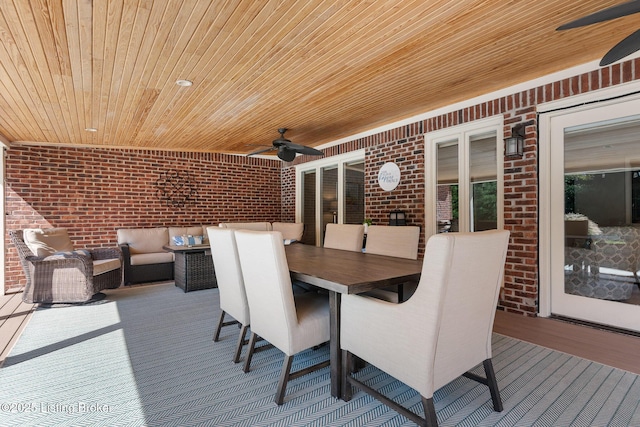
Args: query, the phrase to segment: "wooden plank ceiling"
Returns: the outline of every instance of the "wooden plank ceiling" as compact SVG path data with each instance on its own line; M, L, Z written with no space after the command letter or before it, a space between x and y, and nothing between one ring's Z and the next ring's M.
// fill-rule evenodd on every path
M299 144L315 146L599 58L617 42L640 27L640 14L565 32L554 31L558 25L617 3L621 1L511 0L395 0L303 0L0 0L0 133L10 142L31 142L66 145L245 153L270 145L280 127L291 128L285 136ZM178 78L194 81L191 87L177 86Z

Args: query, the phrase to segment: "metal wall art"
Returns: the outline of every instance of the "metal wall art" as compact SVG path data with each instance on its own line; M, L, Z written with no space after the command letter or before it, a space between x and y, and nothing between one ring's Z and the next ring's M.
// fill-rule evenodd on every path
M192 176L187 171L173 170L168 170L161 173L156 183L156 193L159 199L166 202L168 206L179 207L183 207L194 201L197 196L197 192L195 182Z

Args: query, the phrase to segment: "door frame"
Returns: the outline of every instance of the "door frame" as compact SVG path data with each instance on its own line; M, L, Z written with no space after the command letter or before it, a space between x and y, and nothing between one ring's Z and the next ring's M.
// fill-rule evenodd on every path
M597 323L610 324L627 329L637 330L637 326L631 326L638 321L633 319L640 307L634 305L579 296L555 292L552 283L561 280L564 287L563 272L552 271L554 254L561 253L564 258L564 221L552 220L552 214L558 214L558 204L564 204L564 185L553 185L554 168L560 160L564 172L564 144L553 143L560 137L566 125L555 129L553 123L567 123L577 119L579 115L597 114L598 120L605 120L605 112L622 117L631 115L622 112L637 111L640 104L640 81L600 90L544 104L538 105L539 195L539 315L544 318L556 314ZM583 315L585 311L589 313L588 319ZM634 105L635 110L631 109L630 105Z

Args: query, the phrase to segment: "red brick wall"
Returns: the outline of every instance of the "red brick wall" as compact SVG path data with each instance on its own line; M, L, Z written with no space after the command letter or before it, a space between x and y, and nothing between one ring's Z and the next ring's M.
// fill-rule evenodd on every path
M76 247L100 247L116 245L116 228L209 224L227 221L279 221L283 219L281 196L281 161L207 153L183 153L159 151L119 150L32 146L14 146L6 152L6 226L7 230L31 227L67 227ZM168 170L186 171L192 178L196 192L194 201L182 207L169 206L157 197L155 184L161 173ZM16 252L11 243L6 239L6 290L23 286L25 281Z

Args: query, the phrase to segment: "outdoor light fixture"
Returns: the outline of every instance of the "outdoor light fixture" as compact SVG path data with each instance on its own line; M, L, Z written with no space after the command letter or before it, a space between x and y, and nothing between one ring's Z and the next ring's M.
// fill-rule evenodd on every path
M391 211L389 215L389 225L392 226L405 226L406 224L406 216L404 211L394 210L396 211Z
M514 158L523 158L524 147L525 133L524 129L526 125L525 123L520 123L512 128L512 133L511 137L505 139L505 157Z

